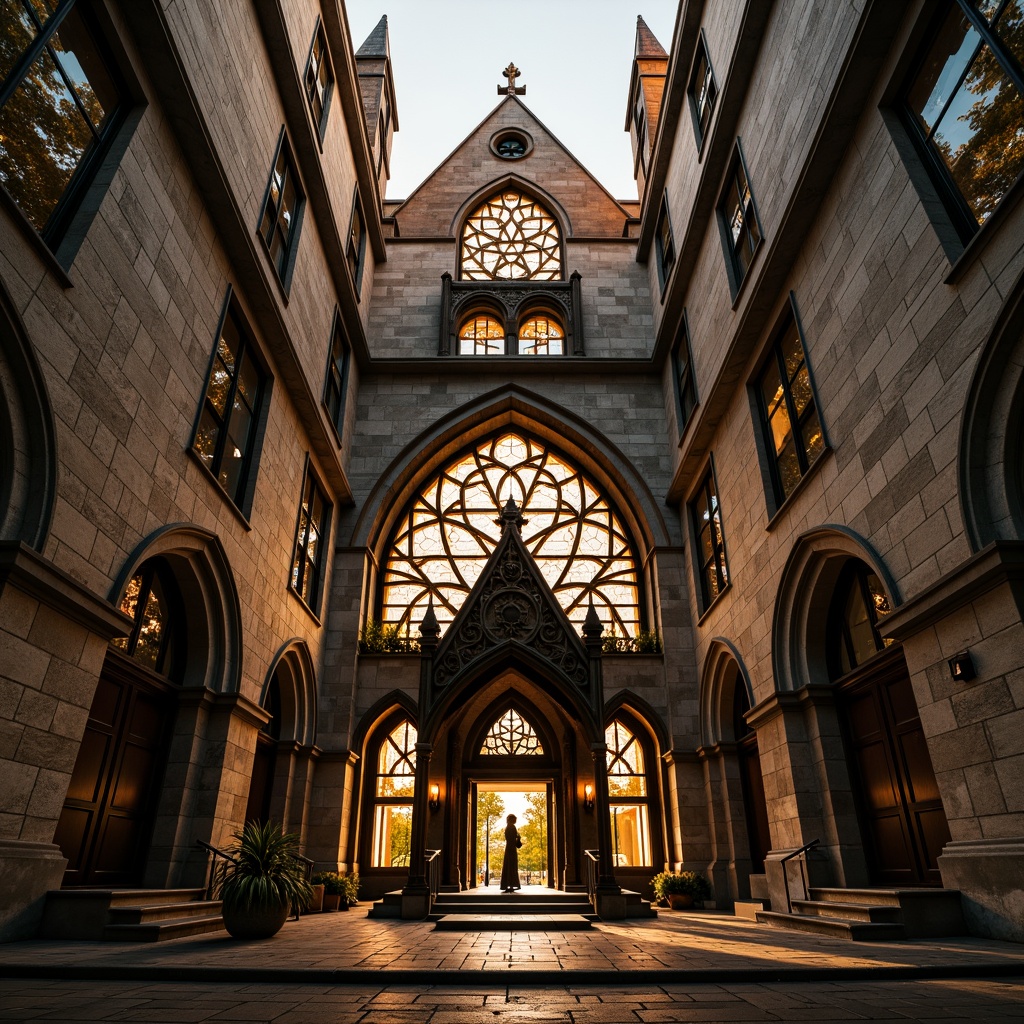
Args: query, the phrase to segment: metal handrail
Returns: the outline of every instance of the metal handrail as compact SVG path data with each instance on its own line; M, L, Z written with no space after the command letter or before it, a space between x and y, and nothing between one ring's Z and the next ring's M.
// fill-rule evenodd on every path
M226 869L226 863L218 869L217 862L218 858L237 865L238 859L201 839L196 839L196 845L208 851L207 875L206 900L212 900L216 885L221 880Z
M313 859L292 852L291 857L303 866L303 874L306 881L310 880L315 862ZM300 909L297 898L292 901L291 914L295 920L299 920L301 907Z
M597 883L599 875L599 849L584 849L585 860L584 864L586 889L589 902L596 908L596 899Z
M438 849L425 849L425 865L429 891L428 916L432 912L434 904L440 888L440 873L441 863L440 856L442 851Z
M787 905L787 913L792 913L792 901L790 891L788 873L786 865L789 860L800 856L817 847L821 840L817 838L781 858L779 862L783 869L783 875ZM806 858L800 862L804 894L805 898L809 893L807 876L805 867Z

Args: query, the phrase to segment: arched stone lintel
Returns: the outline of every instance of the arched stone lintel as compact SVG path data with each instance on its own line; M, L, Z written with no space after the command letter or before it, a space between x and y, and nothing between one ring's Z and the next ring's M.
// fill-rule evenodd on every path
M638 694L624 689L619 691L605 702L604 717L604 727L607 728L620 711L626 711L643 724L650 732L656 743L657 749L657 756L660 760L672 747L668 731L662 716L651 704Z
M722 707L727 701L731 709L732 694L726 694L723 689L730 666L734 666L746 692L749 707L754 708L755 702L750 677L741 654L733 643L725 637L718 636L712 639L702 668L699 703L701 747L710 748L736 737L726 737L722 722Z
M265 677L260 696L260 705L265 707L268 699L270 684L276 672L281 671L278 677L282 701L282 742L293 741L305 747L313 746L316 742L317 726L317 692L315 667L306 641L296 636L284 643L279 649L272 660Z
M534 702L514 685L494 698L482 711L476 715L466 735L463 754L466 763L478 763L478 758L489 756L480 754L480 749L489 730L498 718L512 708L535 730L543 750L543 755L531 755L538 765L550 765L560 760L560 746L547 720Z
M360 716L352 738L351 750L361 757L367 741L376 731L381 722L396 711L402 711L419 731L419 713L417 703L408 693L400 690L392 690L381 697Z
M442 464L474 442L504 428L531 433L564 451L605 488L637 545L641 565L647 562L651 549L672 544L658 501L630 460L611 442L586 421L560 405L517 384L507 384L482 395L442 417L407 443L380 477L353 528L348 547L369 547L378 566L384 559L383 548L395 523L416 491Z
M182 595L187 612L188 654L183 683L185 687L204 687L216 693L239 693L241 680L241 609L233 574L223 544L215 534L201 527L185 523L175 523L162 527L140 542L126 560L109 593L111 603L118 607L129 582L144 561L159 555L168 562Z
M876 573L886 591L890 605L894 610L903 603L898 586L881 557L867 541L854 531L842 525L828 524L807 531L797 538L782 573L776 598L772 626L772 665L776 691L785 692L828 682L825 647L826 622L830 603L838 575L844 563L852 557L863 561Z

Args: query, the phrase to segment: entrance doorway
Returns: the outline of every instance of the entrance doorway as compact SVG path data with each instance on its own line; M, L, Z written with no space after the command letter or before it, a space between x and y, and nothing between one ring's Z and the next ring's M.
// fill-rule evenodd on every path
M553 887L551 819L554 787L550 781L473 781L470 788L470 812L472 845L471 888L498 888L504 859L506 817L515 813L522 846L518 851L520 880L523 886L534 885Z

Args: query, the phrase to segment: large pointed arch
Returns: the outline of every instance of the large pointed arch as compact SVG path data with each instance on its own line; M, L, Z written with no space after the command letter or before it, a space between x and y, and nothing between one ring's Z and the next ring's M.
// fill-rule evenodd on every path
M699 697L701 747L708 747L737 738L730 735L733 709L734 687L737 679L745 691L749 708L755 707L755 702L749 675L742 657L733 643L722 636L711 639L702 670Z
M297 743L308 748L316 742L317 722L316 672L306 640L293 638L281 646L275 655L266 674L260 699L260 705L266 707L270 688L276 676L281 702L281 720L279 724L279 738Z
M450 224L449 233L458 238L467 217L490 196L505 190L514 190L532 198L541 204L558 222L562 240L572 236L572 224L569 216L563 205L547 191L528 179L513 173L507 173L486 183L469 195L455 213Z

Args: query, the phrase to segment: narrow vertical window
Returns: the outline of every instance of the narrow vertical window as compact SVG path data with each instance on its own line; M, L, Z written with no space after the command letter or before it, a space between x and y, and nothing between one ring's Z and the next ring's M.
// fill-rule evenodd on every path
M710 466L691 505L691 511L697 554L699 582L703 609L707 610L725 588L729 581L721 516L713 471Z
M1019 0L951 0L929 6L940 12L919 61L904 92L902 113L914 139L927 157L927 164L962 238L965 242L990 216L1024 169L1024 150L1021 126L1024 122L1024 4Z
M657 265L660 286L663 292L675 263L675 255L673 235L666 196L663 200L658 221L655 238Z
M636 140L638 166L641 173L646 174L648 161L647 132L646 118L642 95L637 98L633 114L634 128Z
M1 0L0 5L0 141L0 183L27 219L52 247L65 230L82 189L121 121L126 106L123 87L111 60L107 56L87 3L61 0Z
M677 404L680 433L684 430L689 421L696 404L696 391L694 379L687 317L685 311L673 355L673 363L675 376Z
M779 335L757 380L757 394L766 446L770 457L776 504L782 503L824 450L824 436L812 389L809 370L795 319L791 315Z
M254 471L254 455L258 434L258 423L266 389L267 378L255 354L255 346L233 303L229 303L212 362L208 384L200 412L193 450L236 506L244 511L249 481Z
M410 863L411 829L416 759L417 729L409 720L402 718L382 738L377 755L375 782L373 793L373 827L370 867L408 867Z
M644 753L639 738L620 720L615 720L606 728L607 762L607 774L612 832L613 857L616 866L647 866L652 864L648 806L649 792Z
M354 201L350 226L349 237L346 253L353 284L358 298L361 287L361 280L364 262L366 241L364 220L359 197L357 192Z
M343 433L345 402L347 390L350 350L340 315L336 310L332 333L331 344L325 382L324 402L329 412L330 417L340 437Z
M689 90L689 97L698 149L702 148L707 135L714 110L717 96L717 89L703 34L700 35Z
M326 128L329 106L334 84L334 79L328 52L326 38L322 23L318 23L313 38L304 76L304 86L313 121L319 135L322 139Z
M317 612L321 589L325 542L328 534L330 508L310 466L307 462L302 498L300 504L291 577L291 587L312 611Z
M739 146L718 208L723 230L727 262L730 270L733 295L738 291L762 236L753 196Z
M281 282L286 288L290 278L299 231L300 213L304 199L298 181L283 132L268 185L259 227L259 233L264 242Z

